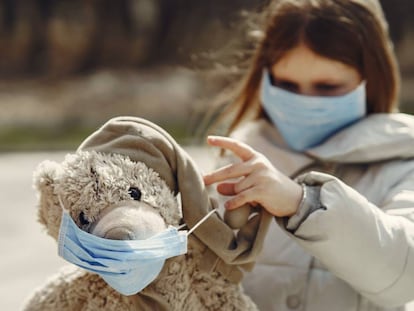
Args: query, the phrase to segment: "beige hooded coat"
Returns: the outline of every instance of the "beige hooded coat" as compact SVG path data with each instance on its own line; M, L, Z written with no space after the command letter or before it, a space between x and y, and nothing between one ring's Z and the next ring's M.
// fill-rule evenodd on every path
M271 224L262 252L253 271L245 276L244 285L247 292L263 311L284 310L328 311L405 310L403 305L414 298L414 117L398 113L372 115L336 134L321 145L312 149L305 155L291 152L281 147L281 138L273 126L263 120L252 122L239 129L232 136L248 143L258 151L266 155L280 171L308 185L321 185L320 200L325 209L319 209L310 214L292 234L286 230L287 219L279 219Z

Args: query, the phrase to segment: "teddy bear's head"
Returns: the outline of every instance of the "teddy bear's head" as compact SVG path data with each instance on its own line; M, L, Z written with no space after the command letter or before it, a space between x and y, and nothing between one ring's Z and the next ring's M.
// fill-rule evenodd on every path
M35 186L39 193L39 221L46 226L48 233L57 240L62 214L62 207L66 209L80 229L104 238L121 240L132 239L145 239L166 229L168 225L177 226L182 218L182 214L177 199L166 184L156 172L141 162L133 162L127 157L119 154L101 153L93 151L80 151L67 155L62 163L47 161L42 162L38 167L34 176Z

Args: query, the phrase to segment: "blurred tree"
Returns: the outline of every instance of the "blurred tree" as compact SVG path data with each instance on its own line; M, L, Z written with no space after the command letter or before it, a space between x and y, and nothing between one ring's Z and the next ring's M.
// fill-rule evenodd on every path
M97 7L99 36L95 42L94 61L95 65L100 65L113 67L126 66L134 66L144 64L149 58L155 48L154 44L159 39L158 32L161 24L160 15L160 0L102 0Z
M65 75L101 67L118 67L136 68L140 66L163 63L186 64L190 62L201 63L205 60L214 62L214 54L223 49L232 49L235 41L245 39L244 29L241 24L246 22L239 12L253 12L271 0L211 0L207 1L185 0L0 0L0 75L6 77L15 74L40 74ZM380 0L383 6L389 21L391 33L397 45L404 37L408 27L413 27L411 15L414 11L414 0Z
M384 10L387 19L389 23L390 31L391 36L397 46L403 38L408 28L412 28L414 26L412 23L412 18L414 11L414 1L410 0L380 0Z
M31 61L31 56L34 52L35 46L38 38L40 17L34 1L28 0L4 0L0 2L0 74L11 74L20 73L26 71Z
M93 46L93 42L98 33L97 20L97 16L93 1L73 0L69 1L59 1L49 4L49 15L46 21L45 46L45 69L49 74L56 75L64 75L78 71L83 68Z

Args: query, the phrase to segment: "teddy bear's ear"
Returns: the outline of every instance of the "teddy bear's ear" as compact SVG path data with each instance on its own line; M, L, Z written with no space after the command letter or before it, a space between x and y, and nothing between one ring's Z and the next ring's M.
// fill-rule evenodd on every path
M34 188L38 191L38 221L46 227L48 234L57 239L58 235L62 212L55 189L58 178L62 169L60 164L47 160L40 163L36 169L33 175Z

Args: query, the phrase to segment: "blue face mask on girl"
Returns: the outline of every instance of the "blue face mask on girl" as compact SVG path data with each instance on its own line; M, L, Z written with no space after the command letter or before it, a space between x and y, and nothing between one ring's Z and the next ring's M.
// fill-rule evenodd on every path
M195 226L189 231L179 231L174 227L169 227L164 231L144 240L112 240L99 237L86 232L80 229L73 220L67 211L63 209L62 219L59 233L58 244L58 249L59 255L69 262L74 264L88 271L99 274L109 285L123 295L132 295L137 293L143 289L155 279L161 271L166 259L187 253L187 236L215 211L214 209L209 213Z
M365 82L363 82L354 90L344 95L338 96L312 96L302 95L290 92L272 85L269 72L264 69L261 88L261 98L263 107L269 117L274 124L289 147L297 151L303 151L309 148L316 146L335 133L346 126L360 119L366 115L366 99Z

